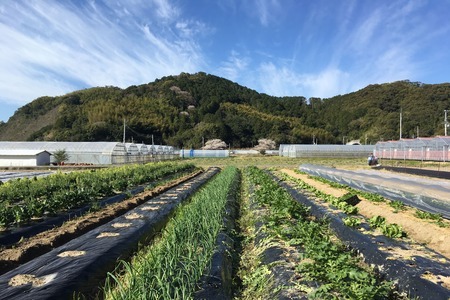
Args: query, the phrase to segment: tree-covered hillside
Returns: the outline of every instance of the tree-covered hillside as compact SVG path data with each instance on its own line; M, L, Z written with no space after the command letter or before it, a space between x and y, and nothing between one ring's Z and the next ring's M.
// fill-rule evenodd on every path
M126 123L126 141L151 143L152 139L158 144L168 144L183 148L200 147L203 140L220 138L233 147L252 147L261 138L270 138L279 143L312 143L313 139L321 143L340 143L344 140L357 139L373 143L380 139L397 139L399 135L399 114L403 111L403 137L412 137L417 134L417 126L421 136L443 134L443 110L450 107L450 84L424 85L405 81L379 85L371 85L357 92L327 99L296 97L274 97L262 94L222 78L204 73L190 74L183 73L177 76L168 76L147 84L122 89L115 87L100 87L77 91L58 97L41 97L18 109L8 122L0 125L0 140L122 141L124 119Z

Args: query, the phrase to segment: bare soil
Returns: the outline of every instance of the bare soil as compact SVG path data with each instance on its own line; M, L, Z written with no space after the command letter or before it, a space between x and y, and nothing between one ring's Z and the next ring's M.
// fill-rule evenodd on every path
M445 227L440 227L431 221L420 219L414 216L415 209L410 208L396 212L387 203L381 202L373 202L358 196L361 201L357 205L360 215L367 219L378 215L386 218L387 223L395 223L401 226L408 236L405 240L411 247L407 250L403 249L383 248L379 249L389 254L391 259L403 259L408 260L415 256L420 256L438 260L444 263L449 261L450 255L450 223L447 219L443 221L449 226ZM311 179L308 175L296 173L294 170L286 169L280 171L290 176L301 180L325 193L339 198L348 192L344 189L340 189L332 187L324 183ZM450 277L438 276L431 274L423 274L423 277L432 281L442 281L444 286L450 289ZM425 249L424 245L445 257L448 259L438 258L430 251ZM321 201L320 205L328 205Z
M98 211L90 213L65 223L63 225L41 233L27 239L23 240L8 248L0 250L0 273L3 273L17 266L57 247L101 225L106 223L130 210L146 201L195 176L203 171L196 171L166 184L138 194L131 198L118 203L107 206ZM139 217L133 215L130 217Z

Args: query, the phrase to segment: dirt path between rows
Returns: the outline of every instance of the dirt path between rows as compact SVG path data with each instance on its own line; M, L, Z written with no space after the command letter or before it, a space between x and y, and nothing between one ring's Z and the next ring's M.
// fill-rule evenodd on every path
M145 191L119 203L106 206L99 211L87 214L63 224L63 225L41 233L35 236L22 241L14 245L10 248L0 250L0 275L12 269L23 263L28 261L57 247L117 217L123 214L151 198L156 196L196 176L203 172L200 170L171 181L163 186L159 186L151 190Z

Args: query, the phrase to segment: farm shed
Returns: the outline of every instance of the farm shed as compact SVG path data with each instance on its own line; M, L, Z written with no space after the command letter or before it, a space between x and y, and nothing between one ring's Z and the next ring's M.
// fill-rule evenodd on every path
M315 144L281 144L279 148L279 155L285 157L346 157L350 158L355 157L366 157L368 154L373 152L375 147L374 145L328 145L324 144L319 145Z
M44 166L50 164L50 153L46 151L38 150L0 150L0 167L21 166Z
M0 142L0 150L36 150L47 151L52 153L58 150L65 150L69 157L66 163L73 164L110 164L123 163L127 162L127 153L125 145L123 143L111 142Z

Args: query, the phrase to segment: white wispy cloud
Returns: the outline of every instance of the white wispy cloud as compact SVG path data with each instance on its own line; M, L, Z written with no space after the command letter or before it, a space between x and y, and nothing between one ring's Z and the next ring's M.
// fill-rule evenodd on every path
M441 78L446 75L445 65L450 47L450 23L443 21L450 12L450 5L441 5L438 9L432 0L339 1L317 0L313 1L279 0L225 0L214 3L207 0L199 0L200 8L177 0L129 0L125 1L91 0L69 1L47 0L31 1L30 0L0 1L0 103L14 104L18 107L40 96L48 95L53 96L92 86L114 85L121 87L149 82L159 77L187 72L203 71L224 77L261 92L278 96L293 95L325 98L354 91L370 84L406 79L419 80L423 74L432 75L439 69Z
M227 61L223 62L218 71L219 75L229 79L233 81L238 81L245 77L243 74L247 73L250 62L250 58L242 55L238 51L232 50L229 56Z
M269 62L261 64L255 76L258 78L259 84L264 92L270 95L281 96L297 96L318 97L325 98L334 96L341 93L341 91L347 88L346 82L348 81L350 75L338 69L329 68L317 73L311 74L303 73L299 73L287 67L278 67L274 64Z
M304 35L308 36L308 53L302 53L301 42L294 56L299 61L300 53L310 61L319 59L326 67L309 74L295 68L290 69L302 80L307 80L304 84L299 85L299 91L313 92L310 96L328 97L333 94L339 94L351 92L362 88L370 84L389 82L406 79L417 80L423 71L423 66L418 58L424 59L428 56L425 50L431 35L443 37L450 32L447 25L444 31L438 24L438 20L430 19L424 20L424 14L426 1L394 1L381 3L363 4L356 2L348 9L337 9L335 15L328 15L328 21L336 26L329 28L334 33L325 45L314 36L301 32L298 40L305 43ZM308 30L317 25L317 21L310 17ZM320 11L314 16L322 22L324 17ZM307 64L307 60L297 62L297 67L302 64ZM329 53L327 58L324 53Z
M0 86L2 94L0 100L22 104L42 95L59 95L84 87L108 85L114 85L122 87L148 82L165 75L196 71L204 64L202 53L197 40L199 32L208 32L207 26L199 22L179 19L179 10L168 1L156 0L151 3L147 1L134 1L131 6L122 6L117 2L81 2L79 6L69 2L43 1L34 2L26 1L16 1L3 4L0 17L0 69L13 71L8 74L2 71ZM26 81L27 90L19 91L16 84L19 80L22 87Z
M276 18L276 12L279 11L279 10L281 6L278 0L255 0L254 6L259 19L261 24L265 26L267 26L273 18Z
M153 1L156 5L157 9L157 13L160 18L167 20L172 20L178 16L179 14L179 9L175 6L170 3L170 1L164 0L153 0Z

